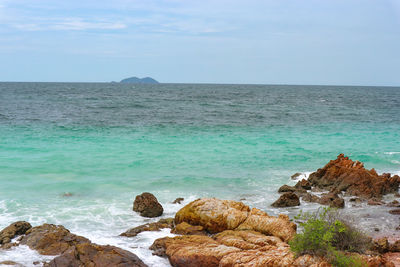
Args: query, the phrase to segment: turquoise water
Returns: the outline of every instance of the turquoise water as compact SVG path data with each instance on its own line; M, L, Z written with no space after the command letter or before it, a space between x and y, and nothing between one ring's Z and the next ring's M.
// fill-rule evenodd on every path
M28 220L34 224L46 222L62 224L73 231L85 235L99 243L113 243L128 248L131 241L116 237L120 232L145 221L131 211L134 196L144 191L153 192L166 208L166 216L171 215L181 206L169 204L177 197L184 197L187 201L206 196L240 200L274 214L281 211L268 206L279 196L276 192L280 185L290 182L290 175L297 172L313 172L341 153L364 162L367 168L374 168L381 172L400 173L400 88L249 85L199 85L171 84L149 85L41 83L0 83L0 215L0 229L15 220ZM143 246L143 251L132 250L146 258L148 254ZM148 244L140 239L137 244ZM70 192L70 197L62 196Z

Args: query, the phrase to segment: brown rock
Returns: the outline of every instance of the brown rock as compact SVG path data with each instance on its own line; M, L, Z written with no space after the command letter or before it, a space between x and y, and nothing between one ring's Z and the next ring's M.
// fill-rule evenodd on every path
M192 225L199 225L203 226L205 230L211 233L217 233L226 230L234 229L246 219L250 210L250 208L241 202L226 200L221 200L214 198L205 198L201 199L198 199L188 204L177 212L175 218L175 223L178 224L182 222L186 222Z
M55 258L47 264L43 265L46 267L75 266L112 267L146 267L146 265L134 254L128 251L112 246L107 245L107 246L98 245L91 243L81 243L83 244L78 244L74 247L71 247L65 252L61 255Z
M184 201L184 198L179 197L181 198L177 198L171 203L176 204L181 204L182 201Z
M296 188L292 186L287 185L283 185L278 189L278 193L291 192L296 192L297 188Z
M291 179L295 180L301 175L303 174L300 173L296 173L292 175L291 178Z
M400 240L396 240L393 244L389 244L389 251L392 252L400 252Z
M376 252L377 251L382 254L383 253L389 252L389 243L387 238L385 237L381 238L377 240L374 240L373 244L373 248Z
M372 198L368 200L367 204L370 205L382 205L386 203L384 202L379 199L375 198Z
M362 202L363 201L359 198L355 197L351 198L350 197L349 201L357 204L361 204Z
M207 235L207 233L202 226L194 226L189 224L185 222L179 223L181 224L176 225L174 229L172 229L171 233L183 235Z
M19 235L26 234L24 233L32 227L30 223L23 221L17 221L19 222L15 222L3 229L0 233L0 245L8 243L15 237Z
M7 260L8 261L2 261L1 260L0 265L5 265L14 266L20 267L24 266L16 262Z
M43 225L31 228L25 234L19 244L27 245L32 249L37 250L40 254L45 255L56 255L60 254L64 252L70 248L78 244L85 243L89 243L89 240L81 236L75 235L71 233L67 229L60 225L44 224Z
M163 208L154 195L150 193L146 192L140 195L136 196L133 206L133 210L140 213L141 216L146 217L157 217L162 215L163 213Z
M320 198L318 203L319 203L323 205L329 205L330 207L337 208L344 208L345 204L344 199L340 198L337 194L329 193L325 194L322 194Z
M400 215L400 209L393 209L395 210L390 210L389 213L395 215Z
M174 224L174 218L168 218L164 219L160 219L158 222L150 223L149 223L132 228L125 232L121 234L120 235L120 236L133 237L144 231L160 231L160 229L167 228L173 228Z
M300 201L298 196L294 193L290 192L286 192L281 195L278 200L277 200L271 205L274 207L287 207L298 206L300 205Z
M302 179L302 180L298 182L295 186L295 188L309 190L311 189L311 184L308 180L304 179Z
M344 191L349 195L353 195L365 198L370 198L375 197L380 198L385 194L397 192L400 181L400 177L396 175L392 176L389 174L383 174L379 176L374 169L366 170L361 162L353 161L341 154L334 160L332 160L322 168L311 174L308 180L311 184L313 186L329 190L333 188L339 191Z
M292 239L296 233L296 224L290 221L287 215L280 214L278 217L270 216L266 213L258 209L253 208L249 215L243 223L238 226L235 230L253 230L261 233L267 235L271 235L277 237L286 242Z
M400 207L400 205L399 201L395 200L394 200L386 205L389 207Z
M302 196L302 200L308 202L313 202L318 203L320 200L321 199L317 196L310 193L307 193Z
M157 250L156 254L169 256L168 257L172 266L209 267L229 267L234 266L238 267L269 266L330 266L320 258L314 257L307 255L295 259L288 244L284 242L279 238L272 236L266 236L258 232L252 231L238 231L226 230L214 236L214 238L202 236L182 236L171 238L164 238L156 240L153 244L151 248Z

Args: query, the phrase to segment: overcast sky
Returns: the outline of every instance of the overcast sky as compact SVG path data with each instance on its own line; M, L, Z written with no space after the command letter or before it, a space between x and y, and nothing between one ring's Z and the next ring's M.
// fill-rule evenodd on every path
M100 82L117 81L130 76L150 76L162 82L197 83L242 83L287 84L400 85L400 0L241 0L201 0L197 1L185 0L162 1L158 0L62 0L0 0L0 81L53 81Z

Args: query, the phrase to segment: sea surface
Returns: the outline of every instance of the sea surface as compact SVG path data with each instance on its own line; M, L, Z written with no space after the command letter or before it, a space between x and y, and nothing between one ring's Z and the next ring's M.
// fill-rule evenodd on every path
M101 83L0 83L0 229L17 220L27 220L33 225L45 223L61 224L73 232L87 237L98 244L113 244L134 252L150 266L169 266L167 260L152 255L148 248L155 238L170 235L167 230L157 233L143 233L134 238L118 237L119 234L132 227L158 219L144 219L131 210L134 197L143 192L152 192L166 209L163 217L170 217L185 204L199 197L215 197L226 199L241 200L252 207L257 207L271 214L286 213L292 216L302 209L308 210L316 208L315 204L303 204L299 207L287 209L274 209L269 205L278 198L277 188L286 183L293 184L290 175L299 172L305 176L321 167L341 153L353 159L364 162L367 168L374 168L379 172L400 173L400 88L391 87L256 85L172 84L140 85ZM365 228L394 229L400 222L399 218L381 208L365 207L348 209ZM24 246L7 251L0 251L0 260L13 260L31 267L34 260L47 260L53 258L41 256ZM171 203L176 197L185 197L185 202L180 205Z

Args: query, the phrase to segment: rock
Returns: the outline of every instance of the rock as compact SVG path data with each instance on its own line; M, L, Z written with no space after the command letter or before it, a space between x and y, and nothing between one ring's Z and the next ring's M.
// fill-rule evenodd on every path
M184 198L178 197L180 198L177 198L171 203L176 204L181 204L182 201L184 201Z
M308 180L304 179L302 179L302 180L298 182L295 186L295 188L309 190L311 190L311 184Z
M370 205L382 205L386 203L384 202L379 199L375 198L372 198L368 200L367 204Z
M385 194L397 192L400 182L400 177L396 175L392 176L389 174L378 175L374 169L369 170L365 169L362 163L357 161L353 161L341 154L334 160L332 160L322 168L311 174L308 179L312 186L328 190L334 189L338 191L344 191L349 195L357 196L368 199L373 197L380 198Z
M26 234L24 233L32 227L30 223L23 221L19 221L11 224L5 228L0 232L0 245L8 243L10 243L13 238L19 235Z
M290 221L287 215L280 214L278 217L270 216L267 213L253 207L249 215L243 223L238 226L235 230L253 230L261 233L265 235L271 235L277 237L286 242L292 239L296 233L297 228L296 224Z
M320 198L318 203L319 203L323 205L329 205L330 207L337 208L344 208L345 204L344 199L340 198L337 194L329 193L325 194L322 194Z
M176 225L174 229L172 229L171 233L183 235L207 235L207 233L202 226L194 226L189 224L185 222L179 223L181 224Z
M140 195L136 196L133 206L133 210L140 213L141 216L146 217L157 217L162 215L163 213L163 208L154 195L150 193L146 192Z
M296 173L292 175L291 178L291 179L296 180L299 176L303 175L300 173Z
M389 243L387 238L385 237L381 238L377 240L374 240L373 244L373 248L376 252L377 251L382 254L383 253L389 252Z
M0 265L5 265L14 266L20 267L24 266L16 262L7 260L8 261L2 261L1 260Z
M389 207L400 207L400 205L399 201L395 200L394 200L386 205Z
M361 204L362 202L363 201L359 198L355 197L351 198L350 197L349 201L357 204Z
M390 210L389 213L395 215L400 215L400 209L393 209L395 210Z
M396 240L393 244L389 244L389 251L392 252L400 252L400 240Z
M26 235L21 239L20 244L29 246L32 249L37 250L40 254L45 255L56 255L60 254L64 252L70 248L78 244L85 243L89 243L89 240L81 236L75 235L71 233L67 229L60 225L45 224L32 228L25 232Z
M105 245L107 246L98 245L91 243L82 243L70 248L61 255L55 258L43 266L48 267L73 266L77 266L110 267L146 267L147 265L142 262L136 255L128 251L113 246Z
M150 223L149 223L132 228L125 232L121 234L120 235L120 236L133 237L144 231L160 231L160 229L167 228L173 228L174 226L174 218L168 218L164 219L160 219L158 222Z
M310 256L307 257L303 256L296 260L288 244L284 242L279 238L272 236L266 236L258 232L252 231L238 231L226 230L212 237L200 236L180 236L172 238L168 237L156 240L150 248L156 250L156 254L169 256L168 257L172 266L181 267L185 266L196 267L223 267L240 266L244 267L259 266L308 266L315 264L314 266L330 266L328 265L317 265L325 262L321 259Z
M277 200L271 205L274 207L287 207L298 206L300 205L300 201L298 196L294 193L290 192L286 192L281 195L278 200Z
M239 226L247 217L250 211L250 208L241 202L226 200L221 200L214 198L201 198L203 199L198 199L188 204L177 212L175 216L175 223L178 224L182 222L186 222L192 225L199 225L203 226L205 230L211 233L217 233L226 230L232 230Z
M310 193L307 193L302 196L302 200L308 202L313 202L318 203L320 200L321 199L317 196Z
M281 186L278 190L278 193L290 192L294 192L298 190L295 187L287 185L285 185Z
M262 211L254 208L250 210L250 208L243 203L229 200L221 200L214 198L204 198L193 201L177 212L175 218L175 223L178 224L182 222L186 222L192 225L198 225L203 226L205 230L211 233L217 233L226 230L254 230L264 234L276 236L286 241L291 239L296 232L296 225L290 221L287 215L279 215L279 217L273 217Z

